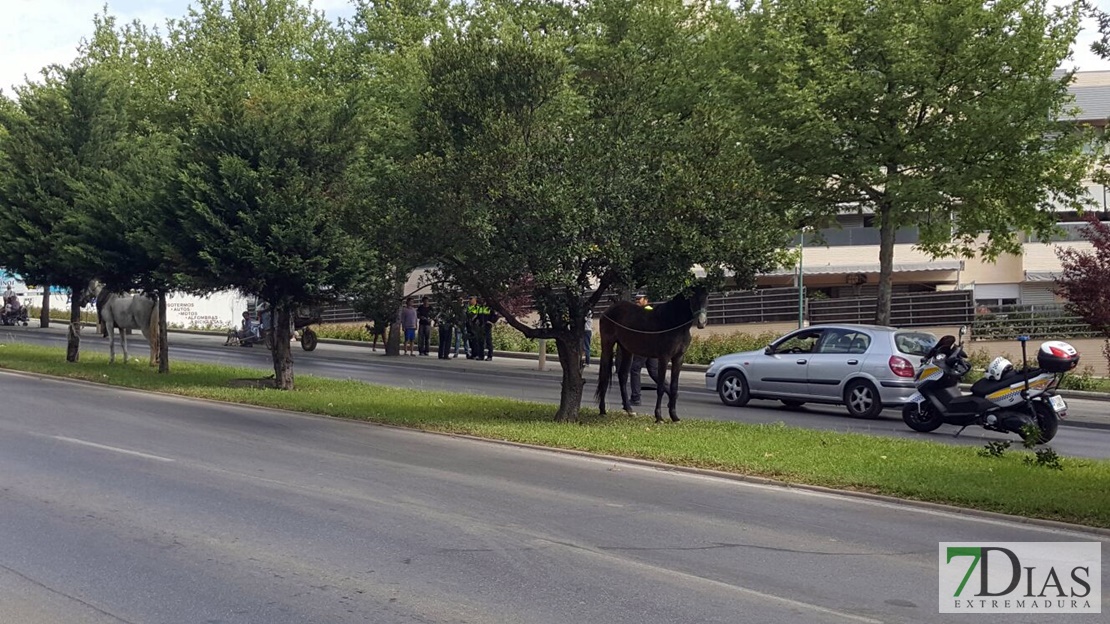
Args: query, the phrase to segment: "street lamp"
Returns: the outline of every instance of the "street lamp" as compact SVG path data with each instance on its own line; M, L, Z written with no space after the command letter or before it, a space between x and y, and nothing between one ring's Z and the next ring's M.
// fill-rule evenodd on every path
M798 301L798 328L801 329L804 327L804 278L803 267L805 227L800 229L799 244L798 269L797 277Z

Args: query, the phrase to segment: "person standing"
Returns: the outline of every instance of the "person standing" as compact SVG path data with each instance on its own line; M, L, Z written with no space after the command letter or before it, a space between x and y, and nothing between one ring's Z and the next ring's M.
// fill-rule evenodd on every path
M655 359L633 354L630 371L631 405L641 405L641 371L646 366L650 378L657 384L663 383L658 379L658 363ZM641 292L634 296L635 303L648 313L653 309L646 295Z
M256 310L260 328L260 334L264 343L267 347L272 349L273 343L273 312L269 305L264 301L258 304Z
M467 308L467 313L466 317L471 347L468 359L473 359L480 360L484 359L483 351L484 347L484 341L482 331L484 322L484 318L481 312L481 306L477 297L471 295Z
M453 307L449 304L440 306L440 312L436 319L436 324L438 328L438 348L437 355L438 359L449 359L450 355L453 328L455 324L453 316Z
M418 328L417 345L420 356L428 356L430 353L430 332L432 325L432 320L433 310L429 298L425 296L421 301L421 305L417 308Z
M454 306L452 316L455 327L454 342L454 351L453 358L458 358L461 343L464 353L468 360L470 357L470 344L469 333L467 325L467 304L466 299L460 296Z
M417 326L417 311L413 306L413 302L411 297L405 299L404 307L401 309L400 320L403 333L403 346L402 353L414 356L413 347L415 341Z

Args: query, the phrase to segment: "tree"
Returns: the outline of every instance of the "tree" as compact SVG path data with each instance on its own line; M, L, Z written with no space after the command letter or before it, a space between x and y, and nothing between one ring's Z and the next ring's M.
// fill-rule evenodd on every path
M69 67L51 66L43 71L43 81L18 88L18 105L1 107L5 130L0 148L4 155L0 167L0 255L5 265L18 271L31 281L66 286L71 292L71 327L66 360L73 362L79 359L79 323L83 292L91 280L110 273L128 262L122 243L123 225L107 207L106 200L112 188L129 184L125 179L143 165L143 150L128 140L127 124L119 92L93 68L77 63Z
M1110 364L1110 224L1100 221L1097 215L1089 214L1085 218L1088 224L1083 229L1084 236L1092 243L1093 249L1089 251L1066 247L1057 248L1056 253L1061 262L1062 272L1055 280L1056 294L1066 299L1068 309L1081 318L1104 337L1103 355Z
M1091 44L1091 49L1094 53L1103 58L1110 58L1110 13L1102 10L1094 3L1085 0L1082 4L1085 12L1096 20L1097 30L1100 37Z
M413 157L416 146L412 120L419 105L419 95L427 83L419 65L428 52L427 42L441 36L446 30L452 7L448 0L359 0L356 4L356 13L346 32L350 40L349 55L345 62L359 106L357 127L362 133L361 140L366 147L356 164L357 172L352 178L357 184L355 211L359 216L353 226L357 235L386 261L380 264L378 273L367 277L359 291L350 293L355 309L377 322L389 322L390 328L385 347L386 355L400 355L400 324L395 322L404 296L404 286L411 272L427 260L420 248L410 243L418 232L399 199L405 194L404 162Z
M911 225L920 229L919 247L933 255L995 258L1002 253L1021 253L1017 232L1049 234L1055 226L1054 209L1081 210L1085 195L1083 184L1101 150L1088 131L1057 122L1072 110L1067 89L1072 75L1055 73L1076 38L1079 6L1049 10L1043 0L1002 0L986 3L975 0L765 0L749 10L741 9L735 26L752 44L738 48L727 90L736 100L735 110L749 121L762 168L778 182L773 185L784 204L807 207L812 224L848 209L870 212L881 233L878 323L889 324L895 231Z
M159 311L158 346L159 373L169 373L166 297L175 290L201 291L173 262L177 230L170 207L173 182L177 176L181 142L176 135L181 127L180 112L173 105L172 66L168 49L159 35L137 22L118 27L113 17L97 15L94 19L94 34L82 47L81 62L94 70L122 94L120 105L125 111L126 150L133 154L98 193L101 210L110 214L122 227L114 242L118 260L99 277L109 289L118 291L136 289L156 298Z
M560 2L509 3L489 2L469 6L453 32L434 41L423 66L427 83L415 124L421 153L410 162L405 199L415 223L430 224L421 248L437 262L445 279L481 296L512 326L531 338L555 339L563 374L557 420L577 419L584 383L579 363L585 314L612 288L647 286L667 297L692 282L691 267L698 262L718 275L733 268L741 285L778 262L777 250L788 240L783 227L786 216L760 200L752 163L734 131L710 97L715 67L704 43L712 36L719 13L672 0L635 3L603 0L574 8ZM532 325L501 303L526 284L540 320Z
M177 68L175 104L182 107L185 137L181 172L174 204L178 235L175 257L202 287L232 287L261 297L270 304L275 316L274 368L277 387L292 390L294 379L289 344L291 319L296 307L329 301L342 293L359 290L358 281L377 273L377 253L351 232L355 230L353 166L362 150L355 97L344 77L345 40L323 17L292 0L201 0L187 17L171 26Z

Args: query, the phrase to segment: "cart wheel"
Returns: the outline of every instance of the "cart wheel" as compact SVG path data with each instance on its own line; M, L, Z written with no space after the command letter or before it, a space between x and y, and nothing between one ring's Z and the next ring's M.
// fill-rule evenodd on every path
M301 343L302 348L306 351L313 351L317 345L317 336L315 332L307 327L302 330Z

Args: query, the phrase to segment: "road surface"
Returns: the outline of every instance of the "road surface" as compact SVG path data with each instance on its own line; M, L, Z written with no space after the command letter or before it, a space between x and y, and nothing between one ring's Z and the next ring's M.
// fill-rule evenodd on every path
M931 623L951 620L938 615L938 541L1101 541L1104 553L1110 540L1082 532L1063 531L833 495L819 494L392 428L0 373L0 545L0 609L5 621L23 624L92 623L531 623ZM974 622L1104 622L1103 616L1055 617L979 616ZM1103 575L1101 590L1107 595L1110 575Z

